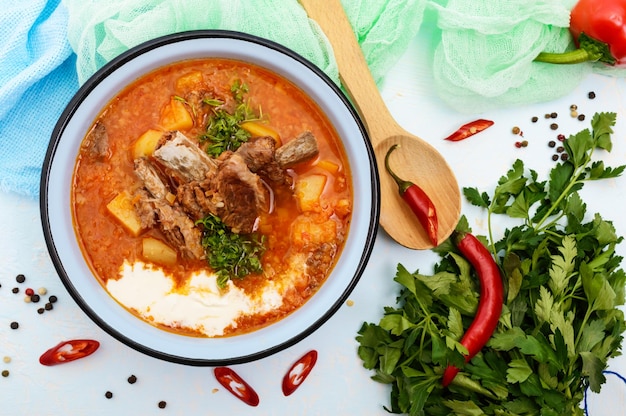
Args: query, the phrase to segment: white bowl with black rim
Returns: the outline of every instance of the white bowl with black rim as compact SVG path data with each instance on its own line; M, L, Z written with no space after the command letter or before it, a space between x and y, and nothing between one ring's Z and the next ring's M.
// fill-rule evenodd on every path
M317 67L296 53L276 43L250 35L227 31L194 31L170 35L141 44L109 62L84 84L70 102L55 126L43 166L40 194L41 216L45 240L54 265L65 287L79 306L96 324L121 342L141 352L163 360L190 365L209 366L237 364L262 358L282 350L304 339L327 321L345 301L359 280L367 264L377 234L380 201L378 175L373 153L365 129L356 112L338 87ZM220 338L206 338L181 335L155 327L132 314L114 300L94 276L81 251L74 228L71 205L71 195L73 172L81 142L101 110L116 94L142 75L173 62L206 57L233 59L251 63L274 72L295 84L311 97L327 116L342 140L352 174L353 208L350 230L340 257L328 279L305 304L285 318L269 326L246 334Z

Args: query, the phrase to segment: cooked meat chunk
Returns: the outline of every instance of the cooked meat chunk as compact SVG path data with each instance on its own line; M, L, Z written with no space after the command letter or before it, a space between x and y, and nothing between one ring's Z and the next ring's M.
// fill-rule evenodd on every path
M204 251L201 245L201 233L192 220L181 210L176 207L170 205L163 199L158 199L151 196L144 190L139 190L136 194L135 208L141 219L142 224L151 227L157 225L169 243L176 248L183 258L196 259L200 259L204 257Z
M271 137L270 136L259 137L244 143L237 149L236 153L240 155L250 170L253 172L263 176L274 182L280 183L284 183L288 177L275 159L276 147L276 141Z
M282 168L286 168L315 157L319 152L316 138L312 133L307 131L280 147L276 151L275 158L278 164Z
M217 165L216 161L212 159L195 143L178 131L165 133L159 142L153 154L154 158L167 170L168 175L172 175L178 183L184 183L192 181L200 181L212 176L215 172Z
M134 205L135 211L138 215L140 219L141 223L142 229L147 229L151 228L156 225L157 221L156 213L152 201L155 199L144 189L140 189L134 193L135 199Z
M87 146L89 156L97 160L103 160L107 157L108 151L108 135L105 126L101 122L97 122L93 128L89 133L85 142Z
M134 171L138 178L142 181L144 186L150 193L154 197L159 199L164 198L168 194L168 189L155 167L145 158L139 158L134 161Z
M235 233L250 233L254 231L257 219L262 211L266 209L269 193L259 176L251 172L240 155L234 153L220 164L215 180L217 189L224 202L224 206L219 208L217 214L226 225Z
M224 204L222 197L219 195L212 179L206 179L202 181L195 181L179 186L177 190L177 200L181 206L193 219L198 220L204 218L210 213L217 215L218 209L222 208Z

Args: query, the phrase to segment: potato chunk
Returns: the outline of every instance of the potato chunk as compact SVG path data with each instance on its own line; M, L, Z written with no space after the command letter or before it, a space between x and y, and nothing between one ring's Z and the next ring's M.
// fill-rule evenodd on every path
M177 91L186 92L201 88L203 80L203 76L201 71L194 70L182 76L176 80L175 87Z
M145 259L151 262L163 265L174 265L177 261L177 252L172 248L160 240L152 237L147 237L142 240L142 254Z
M151 156L156 147L159 140L163 135L162 131L151 129L149 129L138 138L135 142L133 148L133 155L135 159L143 157Z
M131 195L127 191L123 191L107 204L107 209L120 223L125 228L134 236L138 236L142 229L141 225L141 221L138 215L135 211Z
M171 97L170 101L163 109L161 113L160 123L164 130L174 131L175 130L187 130L193 126L193 120L191 115L183 102L173 97Z
M259 137L268 136L273 138L276 143L276 147L280 147L282 144L279 134L273 129L267 125L254 121L247 121L240 124L241 128L247 131L254 137Z
M295 193L300 210L304 212L311 211L320 211L321 209L320 199L327 181L327 177L324 175L313 174L308 176L302 177L297 180L295 186Z

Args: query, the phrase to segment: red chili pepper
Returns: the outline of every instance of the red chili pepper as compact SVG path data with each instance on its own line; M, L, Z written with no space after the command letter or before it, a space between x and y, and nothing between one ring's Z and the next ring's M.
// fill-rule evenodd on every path
M461 339L461 344L467 348L468 354L465 358L466 363L477 354L490 338L497 326L503 308L503 285L499 268L487 248L475 237L469 233L457 234L453 236L460 251L476 270L480 283L480 299L476 314L470 326ZM442 383L444 387L450 384L459 371L457 367L449 365L444 371Z
M570 13L570 32L578 45L578 49L562 53L550 53L542 52L535 60L541 62L564 64L599 61L611 65L626 65L626 0L579 0Z
M438 246L438 221L435 206L428 195L417 185L412 182L401 179L393 172L389 166L389 156L393 150L397 148L399 144L394 144L388 151L385 158L385 168L397 184L401 196L414 213L425 230L431 242L434 246Z
M318 355L316 350L311 350L304 355L294 363L284 377L282 383L282 391L285 396L289 396L299 387L309 374L313 368L317 360Z
M477 119L462 126L449 136L444 139L450 141L461 141L482 131L493 125L494 123L493 121L484 119Z
M42 365L51 366L69 362L89 356L99 348L100 344L98 341L86 339L78 339L74 340L64 341L49 349L40 356L39 361Z
M214 370L214 374L218 382L237 398L250 406L256 407L260 401L258 396L254 389L233 370L227 367L216 367Z

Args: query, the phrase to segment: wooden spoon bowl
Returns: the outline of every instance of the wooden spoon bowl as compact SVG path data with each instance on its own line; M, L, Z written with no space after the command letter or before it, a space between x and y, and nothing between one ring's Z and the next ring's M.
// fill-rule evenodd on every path
M385 105L370 72L352 29L339 0L299 0L307 13L323 30L333 47L340 74L340 79L355 107L363 120L376 155L381 187L381 208L380 223L383 229L396 241L403 246L414 249L427 249L433 246L424 229L399 194L397 185L385 169L384 164L385 155L392 145L399 144L399 148L390 155L389 163L398 176L405 180L413 182L423 189L435 205L438 221L438 241L442 242L451 234L458 222L461 207L460 190L454 174L444 158L433 146L399 126Z

